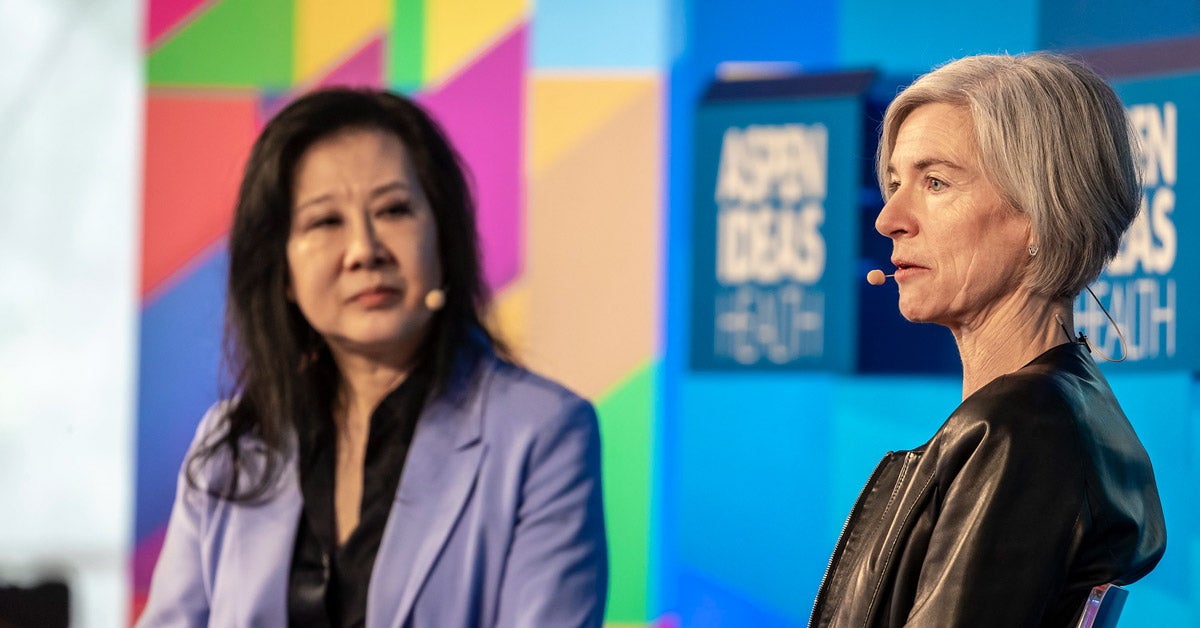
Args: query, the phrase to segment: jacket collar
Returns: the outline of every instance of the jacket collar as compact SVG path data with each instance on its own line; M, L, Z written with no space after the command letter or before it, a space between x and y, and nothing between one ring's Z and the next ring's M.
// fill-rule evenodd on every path
M449 390L432 401L418 420L394 505L386 526L373 570L367 605L367 626L402 626L407 622L419 593L472 491L486 447L481 442L484 391L496 366L496 358L486 351L472 356L460 356L460 360L475 361L469 377L459 381Z

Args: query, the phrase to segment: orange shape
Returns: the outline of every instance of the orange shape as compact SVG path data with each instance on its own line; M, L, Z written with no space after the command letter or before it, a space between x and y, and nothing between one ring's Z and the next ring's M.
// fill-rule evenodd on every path
M589 127L530 178L524 282L528 293L528 336L523 357L530 366L561 381L587 397L598 397L656 355L661 266L662 166L662 89L657 79L598 79L571 82L573 98L560 91L562 108L539 108L538 123L554 128L570 128L576 110L613 93L638 94L602 120L591 119ZM539 88L553 88L540 80Z

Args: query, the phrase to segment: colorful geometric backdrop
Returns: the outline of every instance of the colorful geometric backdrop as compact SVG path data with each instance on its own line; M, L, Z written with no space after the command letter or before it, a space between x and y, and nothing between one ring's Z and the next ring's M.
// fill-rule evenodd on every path
M146 0L144 140L132 619L143 604L185 449L201 413L222 393L219 360L226 236L236 186L249 146L265 120L292 96L321 84L381 85L412 94L442 122L473 171L488 281L496 294L496 322L526 364L593 398L600 412L611 567L609 624L675 626L803 626L829 552L861 483L883 451L922 443L956 404L959 388L953 374L763 373L698 372L688 366L693 251L711 243L693 242L693 144L699 100L722 62L781 62L810 71L872 68L891 91L871 96L886 102L899 84L945 60L973 53L1138 44L1169 38L1200 40L1200 16L1191 4L1166 0L1020 0L1002 5L979 0L941 5L935 12L899 10L886 0L541 0ZM1122 626L1194 625L1200 594L1200 521L1191 480L1200 474L1200 387L1191 371L1135 373L1104 368L1155 462L1172 542L1156 572L1133 587ZM1179 146L1196 144L1189 118L1179 124ZM1194 165L1180 157L1180 180L1190 180ZM868 119L863 133L872 138L878 119ZM1190 249L1190 233L1180 233L1179 249ZM1195 214L1182 200L1175 216ZM830 278L858 286L859 276Z
M334 84L386 87L412 94L438 118L469 165L477 199L486 277L495 295L496 322L524 362L596 400L604 445L605 491L612 570L608 617L613 624L647 622L650 491L659 261L661 90L656 74L626 67L621 73L564 71L562 54L536 54L539 40L569 39L569 30L583 25L575 11L544 10L535 26L524 0L372 0L350 3L327 0L150 0L144 38L148 87L146 99L135 533L132 618L143 605L173 499L176 473L199 416L221 394L219 357L227 233L240 172L254 138L266 120L289 99L313 87Z

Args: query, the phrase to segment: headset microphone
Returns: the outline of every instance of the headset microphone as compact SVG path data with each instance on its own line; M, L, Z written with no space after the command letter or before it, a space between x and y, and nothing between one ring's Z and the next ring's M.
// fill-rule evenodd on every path
M440 310L444 307L446 298L445 292L443 289L436 289L431 290L425 295L424 302L427 309L435 312Z
M885 275L883 271L879 269L874 269L869 271L866 277L868 283L874 286L884 285L885 279L889 277L894 277L894 275Z

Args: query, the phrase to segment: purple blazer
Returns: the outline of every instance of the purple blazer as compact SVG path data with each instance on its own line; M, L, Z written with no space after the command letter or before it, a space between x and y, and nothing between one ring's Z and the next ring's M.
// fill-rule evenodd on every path
M605 608L608 568L601 492L599 434L592 405L556 384L487 354L478 361L464 395L438 397L429 404L419 419L372 572L367 599L366 628L502 626L601 626ZM199 469L196 488L189 485L181 471L175 502L146 606L137 626L286 626L287 580L301 505L294 449L269 497L251 504L233 503L210 496L204 489L229 473L229 457L217 457ZM211 435L224 405L219 403L203 418L192 447ZM261 443L242 444L249 461L263 452Z

